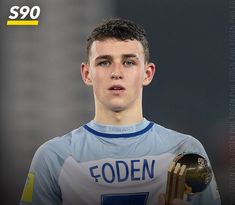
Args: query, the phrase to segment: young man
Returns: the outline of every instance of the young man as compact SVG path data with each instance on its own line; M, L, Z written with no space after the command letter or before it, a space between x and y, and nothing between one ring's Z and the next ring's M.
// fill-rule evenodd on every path
M27 182L21 200L21 204L46 205L128 205L132 204L137 205L162 205L166 204L164 194L166 190L168 164L179 154L185 152L194 152L199 153L208 159L203 147L197 140L190 136L167 129L144 118L142 111L142 95L143 87L148 85L152 81L155 71L155 65L149 62L149 52L148 43L143 28L130 21L119 19L110 19L93 30L87 41L86 61L81 64L81 74L86 85L93 87L95 106L95 114L94 119L80 128L76 129L62 137L55 138L42 145L37 151L33 159L30 169ZM185 205L191 204L196 205L219 205L220 201L214 178L212 182L203 193L193 197L190 203L186 201L177 199L173 200L172 204Z

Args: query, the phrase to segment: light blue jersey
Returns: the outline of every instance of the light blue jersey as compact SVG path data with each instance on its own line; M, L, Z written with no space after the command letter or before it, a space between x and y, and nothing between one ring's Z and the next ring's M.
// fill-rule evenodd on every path
M170 163L178 154L185 152L193 152L201 155L208 159L205 150L199 141L188 135L181 134L144 119L140 123L129 126L110 126L97 124L94 120L62 137L57 137L43 144L37 151L33 159L21 201L21 205L98 205L158 205L158 195L166 192L167 171ZM193 205L220 205L220 199L215 180L213 176L212 181L203 193L195 196L192 198Z

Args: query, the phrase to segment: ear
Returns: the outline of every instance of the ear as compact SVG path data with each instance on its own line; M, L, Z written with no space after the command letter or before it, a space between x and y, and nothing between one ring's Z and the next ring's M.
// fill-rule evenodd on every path
M85 84L89 86L93 84L92 83L91 75L88 63L85 63L83 62L80 67L81 71L81 75L83 80Z
M151 63L148 63L145 68L144 78L143 82L143 86L146 86L150 84L154 76L155 72L156 69L155 64Z

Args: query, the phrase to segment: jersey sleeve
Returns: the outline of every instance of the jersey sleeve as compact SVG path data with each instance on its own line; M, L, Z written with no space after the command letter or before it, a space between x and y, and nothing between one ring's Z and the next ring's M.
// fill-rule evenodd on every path
M60 189L58 183L58 177L60 168L59 163L58 157L54 151L50 149L50 145L44 144L37 150L33 158L28 175L22 196L21 198L20 205L58 205L62 204L61 201L61 194Z

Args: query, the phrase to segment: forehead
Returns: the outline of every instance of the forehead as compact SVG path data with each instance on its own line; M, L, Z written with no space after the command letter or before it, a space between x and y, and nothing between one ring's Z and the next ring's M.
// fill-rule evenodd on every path
M143 58L144 60L144 50L142 45L139 41L135 40L126 40L124 41L116 39L109 38L101 41L94 41L91 46L90 53L90 60L94 60L98 57L100 56L107 55L114 57L122 56L128 54L135 54L138 58L142 59Z

